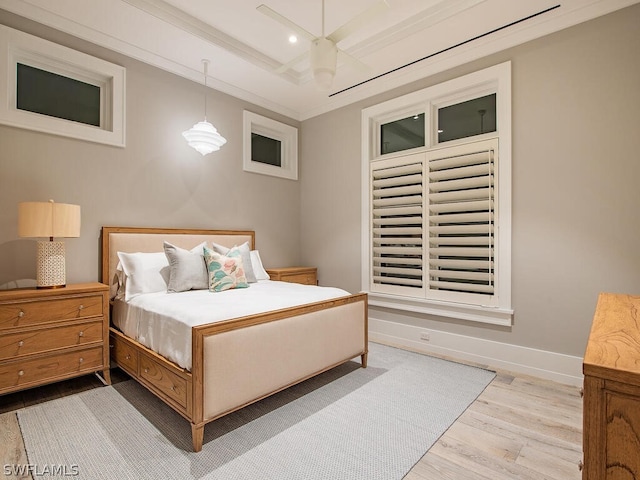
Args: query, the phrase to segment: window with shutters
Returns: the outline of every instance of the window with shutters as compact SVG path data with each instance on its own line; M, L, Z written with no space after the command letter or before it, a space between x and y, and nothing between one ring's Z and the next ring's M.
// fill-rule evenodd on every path
M370 193L363 200L363 289L369 292L370 304L379 306L504 325L511 324L510 285L510 111L509 67L505 64L462 78L467 88L460 88L461 78L363 111L363 136L368 147L363 155L363 181ZM409 143L406 150L394 150L387 154L380 144L380 130L400 118L405 125L422 108L425 146L421 148ZM487 133L483 128L466 129L464 135L450 134L451 140L443 141L441 111L458 112L461 117L449 116L449 133L456 124L469 126L475 113L468 106L482 106L482 115L492 119Z

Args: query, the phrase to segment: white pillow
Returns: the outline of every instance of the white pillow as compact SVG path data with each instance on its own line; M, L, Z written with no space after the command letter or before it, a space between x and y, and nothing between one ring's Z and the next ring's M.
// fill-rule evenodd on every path
M227 256L231 250L238 249L243 263L243 267L247 283L255 283L257 280L254 271L252 267L252 263L250 255L250 249L249 244L250 243L246 242L240 245L229 248L218 244L212 241L212 246L214 251L219 254Z
M164 244L164 252L167 258L170 270L169 279L167 287L167 292L180 292L195 289L209 289L209 277L206 264L204 258L204 248L207 242L203 242L190 250L183 249L165 241Z
M257 281L262 280L269 280L270 277L264 268L261 261L260 255L258 250L251 250L250 253L251 262L255 277Z
M126 277L125 284L125 301L129 301L136 296L142 294L166 291L169 277L169 265L165 252L143 253L139 252L135 253L130 253L118 252L117 254Z

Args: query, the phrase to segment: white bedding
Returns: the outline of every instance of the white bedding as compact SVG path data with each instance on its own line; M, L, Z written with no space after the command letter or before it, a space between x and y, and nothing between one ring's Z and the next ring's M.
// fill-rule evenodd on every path
M259 313L321 301L350 295L347 291L332 287L319 287L278 281L263 280L250 284L249 288L236 289L215 293L205 290L195 290L177 293L148 293L136 296L129 301L115 300L112 313L112 321L123 333L186 369L190 370L192 365L192 342L191 327Z

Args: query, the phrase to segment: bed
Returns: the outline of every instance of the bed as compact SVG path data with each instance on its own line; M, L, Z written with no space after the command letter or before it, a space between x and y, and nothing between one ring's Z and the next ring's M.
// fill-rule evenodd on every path
M216 244L229 248L247 243L253 254L255 250L255 235L253 231L116 227L103 227L101 237L102 249L102 282L110 286L111 312L110 345L112 363L121 368L191 423L193 451L202 450L205 425L227 414L360 356L363 369L367 363L367 297L365 293L352 294L338 289L289 284L263 279L244 288L220 292L198 291L171 293L146 294L127 300L120 296L123 279L119 255L163 252L164 241L184 250L201 248L201 244ZM213 318L211 313L220 309L216 306L203 307L202 322L193 321L197 315L190 306L201 302L229 300L239 299L229 302L238 306L239 315L227 319ZM275 301L265 312L261 301L252 301L248 295L254 294L263 299L279 297L278 289L295 288L288 296L295 299L296 305L282 306ZM157 333L142 334L150 323L164 326L165 330ZM165 306L162 302L170 297L186 307ZM183 345L182 357L173 355L176 342ZM165 314L176 318L175 328L164 318ZM158 345L160 338L169 341L169 347ZM313 300L316 291L321 292L320 300ZM144 315L157 315L151 321Z

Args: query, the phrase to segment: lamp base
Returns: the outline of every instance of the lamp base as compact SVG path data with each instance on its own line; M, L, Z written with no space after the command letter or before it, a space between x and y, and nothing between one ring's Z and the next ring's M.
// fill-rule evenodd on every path
M64 241L38 241L37 258L37 288L60 288L66 286L65 251Z

